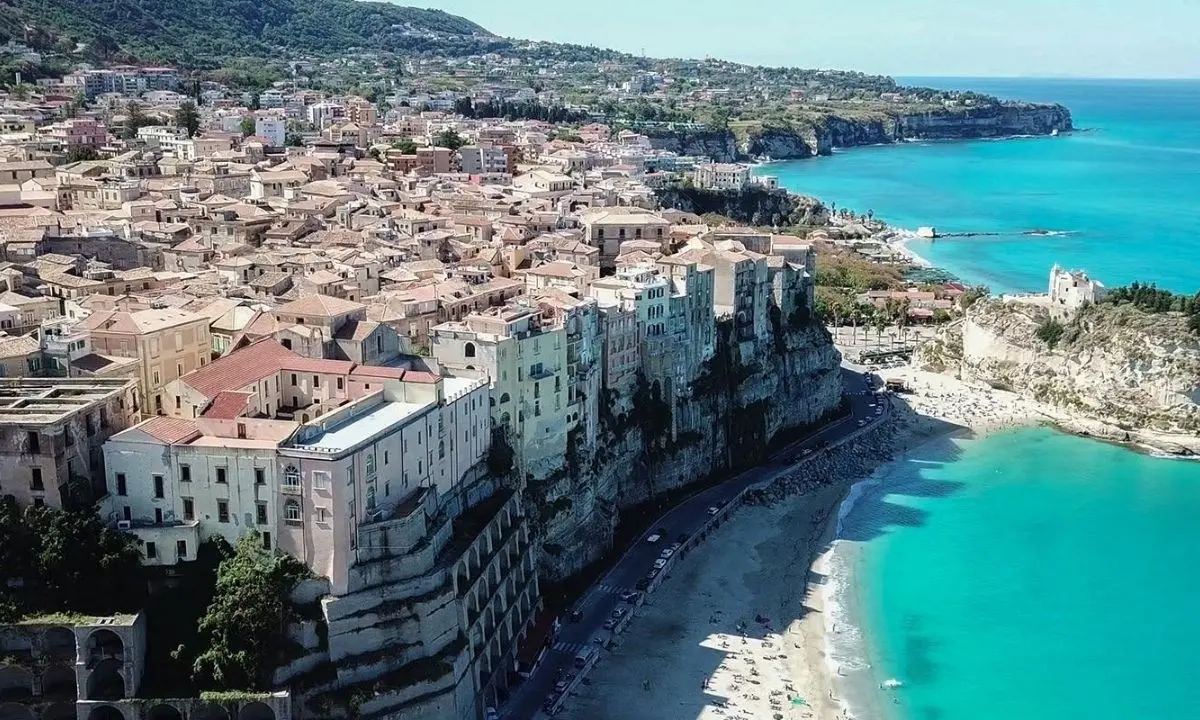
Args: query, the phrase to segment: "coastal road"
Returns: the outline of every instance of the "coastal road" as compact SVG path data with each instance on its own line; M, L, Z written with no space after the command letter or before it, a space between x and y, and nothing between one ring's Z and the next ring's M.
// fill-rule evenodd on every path
M844 366L843 371L845 394L852 408L849 416L787 446L774 453L768 462L694 495L660 517L634 543L620 560L587 591L573 608L582 614L575 623L564 617L550 649L534 673L513 692L500 715L505 720L530 720L540 713L543 703L551 696L558 674L572 671L575 656L587 647L595 647L595 639L609 640L613 634L602 626L615 608L632 608L619 598L622 592L635 590L638 583L653 566L663 549L674 543L681 534L692 535L701 529L709 518L711 508L724 505L749 486L784 472L796 464L792 459L806 449L814 455L820 452L823 444L837 441L862 428L880 422L888 413L888 403L871 394L866 375ZM648 542L647 537L659 533L661 528L666 530L658 542ZM882 413L877 415L872 405L882 408Z

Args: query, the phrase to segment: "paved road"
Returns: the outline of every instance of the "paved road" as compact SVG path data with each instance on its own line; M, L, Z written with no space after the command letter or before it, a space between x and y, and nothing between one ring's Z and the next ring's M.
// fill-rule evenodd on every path
M613 634L601 626L616 607L631 607L620 600L620 592L636 589L637 584L653 566L663 548L675 542L680 534L692 535L703 527L709 516L709 508L727 503L748 486L780 473L793 465L792 458L806 448L817 452L823 443L836 441L859 429L859 420L869 425L879 422L887 413L887 403L878 401L868 390L865 376L847 367L843 371L845 390L851 403L851 415L783 448L774 454L771 461L694 495L660 517L631 547L610 571L600 578L574 606L583 616L575 623L565 618L550 650L533 675L516 689L503 709L502 717L506 720L529 720L539 713L542 705L551 694L559 670L570 670L575 656L598 639L609 640ZM657 543L647 542L646 538L660 530L666 528L666 535ZM878 402L884 410L878 417L872 405Z

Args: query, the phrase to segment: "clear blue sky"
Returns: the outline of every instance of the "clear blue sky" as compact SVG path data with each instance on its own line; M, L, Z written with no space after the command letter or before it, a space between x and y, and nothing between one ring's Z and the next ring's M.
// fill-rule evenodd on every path
M464 16L500 35L603 46L660 57L719 57L748 63L848 69L900 76L1200 77L1200 0L566 0L400 0L401 4L424 5Z

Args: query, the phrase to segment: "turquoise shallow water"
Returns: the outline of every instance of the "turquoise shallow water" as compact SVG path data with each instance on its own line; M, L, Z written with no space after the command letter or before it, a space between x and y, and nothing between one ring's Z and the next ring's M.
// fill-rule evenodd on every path
M1200 718L1200 686L1196 672L1200 633L1200 574L1195 557L1200 543L1200 463L1152 458L1117 447L1042 428L999 433L982 440L928 445L889 471L880 485L864 494L843 521L834 563L840 576L842 619L856 625L867 642L853 646L857 632L835 632L836 655L869 662L870 669L849 673L847 694L858 717L897 720L999 720L1024 719L1155 720ZM899 690L881 690L878 684L892 677L904 683Z
M1111 286L1141 280L1188 293L1200 288L1200 146L1200 81L1120 81L960 79L903 79L907 83L975 89L1008 98L1061 102L1071 108L1076 126L1088 130L1061 137L992 141L906 144L848 150L829 157L773 164L761 171L779 175L782 186L860 211L871 210L895 226L912 229L930 224L943 232L1001 232L1001 236L914 242L914 252L972 282L988 284L995 291L1042 291L1052 264L1084 269ZM1070 232L1059 237L1031 237L1020 234L1033 229Z

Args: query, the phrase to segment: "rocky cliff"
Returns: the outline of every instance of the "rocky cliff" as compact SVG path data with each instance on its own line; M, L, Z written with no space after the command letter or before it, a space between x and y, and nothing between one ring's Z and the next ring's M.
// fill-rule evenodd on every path
M987 300L974 304L963 322L944 331L936 341L923 347L914 361L926 369L956 375L1020 393L1073 416L1097 421L1125 430L1142 430L1200 437L1200 337L1188 331L1186 318L1177 313L1148 314L1131 307L1106 304L1087 307L1071 320L1053 324L1045 305Z
M915 140L951 140L1049 134L1073 130L1071 112L1065 106L1022 103L1006 103L973 107L948 108L917 112L902 109L852 114L839 111L819 112L802 119L791 121L787 127L753 126L733 131L657 130L649 135L654 148L666 149L680 154L706 156L722 163L766 156L777 160L804 158L831 153L835 148L847 148Z
M782 189L769 189L755 183L737 190L717 190L698 188L688 184L672 184L657 189L655 193L662 207L668 207L700 215L714 213L745 225L762 227L767 226L784 227L798 225L823 225L828 221L829 211L820 201L813 198L794 194Z
M814 424L838 411L842 401L841 359L825 329L817 322L777 323L771 338L763 342L738 343L730 340L727 326L718 343L717 353L690 384L658 395L639 391L630 407L603 411L600 436L592 443L579 435L570 439L567 460L561 473L528 488L525 495L535 509L543 549L542 572L547 579L568 577L599 557L610 547L621 510L657 498L664 493L760 462L772 442L781 440L791 430Z

